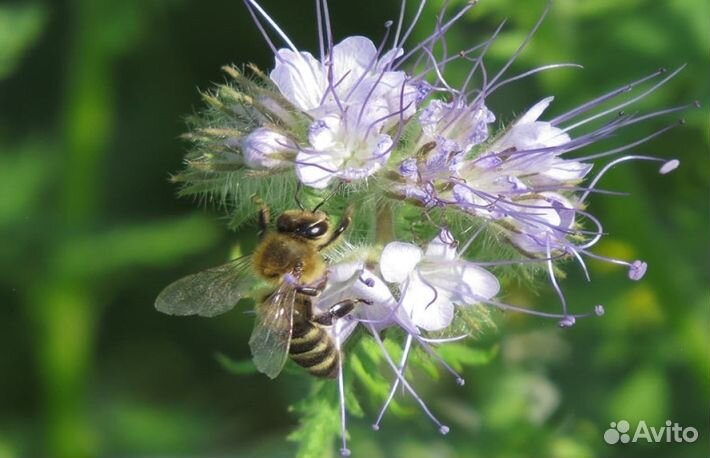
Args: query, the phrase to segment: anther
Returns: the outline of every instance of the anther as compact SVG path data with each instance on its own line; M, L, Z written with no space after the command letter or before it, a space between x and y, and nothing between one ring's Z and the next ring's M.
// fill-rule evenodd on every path
M374 424L371 426L373 431L378 431L380 430L380 426L378 424Z
M445 425L441 425L439 429L439 432L443 435L445 435L449 433L450 429L449 427Z
M341 448L340 451L340 455L346 457L351 455L351 453L350 449L346 448Z
M560 327L565 328L569 328L573 326L576 322L576 318L573 316L565 316L558 323Z
M664 175L669 173L676 169L680 164L680 161L676 159L673 159L666 162L660 167L659 172L659 173Z
M637 260L632 263L629 266L628 276L631 280L636 281L641 280L645 274L647 270L647 263L640 260Z
M594 309L594 312L596 316L602 316L605 314L605 310L603 306L604 305L598 304L600 305L596 305Z

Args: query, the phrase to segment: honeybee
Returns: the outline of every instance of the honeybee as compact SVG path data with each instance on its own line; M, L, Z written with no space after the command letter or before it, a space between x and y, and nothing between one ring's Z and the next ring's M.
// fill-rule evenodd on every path
M351 212L348 208L334 230L326 213L318 209L325 201L312 210L306 210L299 204L299 209L286 210L276 219L275 230L269 230L270 210L259 200L260 207L258 219L260 241L253 254L236 259L224 265L184 277L165 288L156 299L155 309L170 315L197 315L211 317L230 311L240 299L250 294L257 277L264 279L276 288L256 307L256 320L249 342L257 370L274 379L281 371L288 357L317 377L332 378L337 375L341 354L325 328L351 312L358 303L370 303L361 299L349 299L334 304L326 312L314 315L312 298L319 295L326 285L326 263L320 251L336 242L351 223Z

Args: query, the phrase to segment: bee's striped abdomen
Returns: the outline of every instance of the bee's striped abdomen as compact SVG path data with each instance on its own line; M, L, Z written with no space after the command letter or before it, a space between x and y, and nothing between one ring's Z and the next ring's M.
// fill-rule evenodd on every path
M339 362L339 354L332 340L323 328L307 321L294 323L289 351L291 359L317 377L328 378L334 378L337 374L337 370Z

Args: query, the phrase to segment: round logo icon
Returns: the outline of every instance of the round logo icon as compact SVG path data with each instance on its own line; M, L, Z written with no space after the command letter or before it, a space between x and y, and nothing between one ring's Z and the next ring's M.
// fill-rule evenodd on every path
M618 422L610 422L610 428L606 430L603 437L606 443L611 444L615 444L619 442L623 443L627 443L631 440L629 434L627 434L630 429L630 425L628 421L622 420Z

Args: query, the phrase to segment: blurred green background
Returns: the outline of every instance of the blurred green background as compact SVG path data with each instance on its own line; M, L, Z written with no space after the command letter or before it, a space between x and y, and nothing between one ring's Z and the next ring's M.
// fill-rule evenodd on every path
M270 383L263 376L230 374L213 357L218 351L238 360L247 359L251 319L238 310L217 319L179 319L157 314L152 303L160 289L181 275L223 262L240 235L227 232L220 212L177 197L168 175L180 169L185 145L177 138L184 128L183 118L201 106L198 91L224 79L219 66L252 61L267 69L273 60L239 0L59 0L0 3L0 420L0 458L24 457L221 456L293 456L294 445L284 439L297 420L287 409L307 392L308 378L287 374ZM512 71L555 62L578 62L586 69L550 72L506 88L490 98L488 106L508 120L545 95L557 96L550 113L561 113L587 99L662 67L689 66L666 86L636 105L645 111L699 100L704 107L684 114L687 122L637 151L681 160L681 167L670 176L658 176L655 165L637 164L621 167L605 177L604 188L632 192L632 197L595 197L589 209L604 221L609 235L596 251L649 262L649 274L639 283L628 282L624 270L591 262L593 282L586 285L575 268L563 285L575 310L587 310L596 303L606 304L607 315L566 329L533 317L495 314L499 329L487 333L476 345L501 348L491 363L467 370L464 389L447 379L418 378L415 383L453 431L442 438L411 405L409 418L387 417L380 433L369 430L379 401L372 402L365 418L350 421L354 456L383 457L704 457L710 455L708 418L709 394L709 242L708 70L710 63L710 8L706 0L557 0L538 34ZM510 21L488 57L489 69L499 68L536 21L544 1L483 0L450 37L452 50L483 40L506 16ZM384 20L397 17L396 0L362 0L358 2L331 1L335 37L357 34L380 38ZM648 444L606 445L601 437L611 422L622 419L662 427L667 419L699 430L696 444ZM300 47L317 49L312 1L262 1ZM554 296L521 290L508 294L509 300L532 306L549 305ZM674 121L669 116L624 132L617 139L620 145ZM441 2L431 1L426 13L430 19Z

